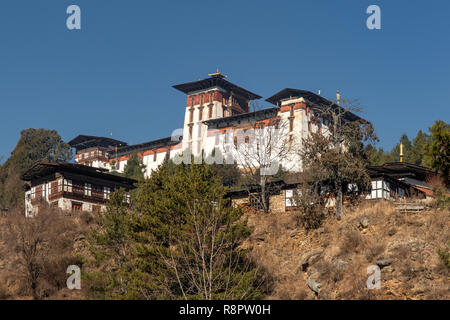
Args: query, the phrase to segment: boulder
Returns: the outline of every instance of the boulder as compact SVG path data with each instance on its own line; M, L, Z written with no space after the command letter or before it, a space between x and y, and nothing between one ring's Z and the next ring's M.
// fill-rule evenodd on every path
M256 234L253 236L255 240L260 241L265 241L265 232L261 232L257 234Z
M341 270L346 268L347 267L347 263L344 261L340 259L338 259L334 264L336 269Z
M369 226L369 218L366 216L365 216L361 218L360 221L359 225L363 228L365 229L366 228Z
M292 238L299 234L301 232L298 230L293 230L295 231L291 232L290 237Z
M376 262L376 263L380 268L380 269L384 267L388 266L392 264L392 260L390 259L378 259Z
M309 252L302 257L301 265L302 271L306 271L309 265L313 263L322 255L323 251L322 249L317 249Z
M319 290L321 286L321 284L314 279L315 278L309 277L307 281L307 284L310 289L317 294L319 293Z

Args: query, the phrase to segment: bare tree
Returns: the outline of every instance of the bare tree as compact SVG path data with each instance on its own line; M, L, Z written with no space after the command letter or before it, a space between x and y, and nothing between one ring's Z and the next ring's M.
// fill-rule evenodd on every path
M244 236L237 230L241 227L236 220L237 216L233 208L224 208L221 204L217 205L201 201L195 201L188 208L187 228L183 238L178 235L169 236L170 246L166 255L161 254L162 259L173 272L183 299L193 298L210 300L215 299L236 299L240 300L254 298L259 286L263 281L257 279L258 269L253 267L250 262L245 256L246 251L240 247Z
M224 148L227 152L232 153L239 167L242 168L243 180L243 184L247 189L249 193L255 192L258 196L255 199L266 213L269 211L269 196L275 186L272 182L281 175L283 167L287 170L291 169L292 152L291 151L295 149L294 144L294 136L290 134L289 129L288 122L277 118L269 120L268 125L257 121L239 127L233 133L233 144L230 144L230 137L225 143Z
M350 189L360 192L368 188L370 179L365 169L367 162L364 152L364 142L378 139L375 135L371 124L355 115L352 111L357 112L362 110L349 101L343 101L344 107L338 105L332 102L328 104L316 105L312 107L316 115L312 117L312 122L325 123L320 132L312 132L304 139L301 147L298 151L304 166L304 170L309 171L310 181L315 183L319 192L326 192L333 195L335 200L337 218L341 219L343 212L343 194Z
M65 271L68 266L64 263L73 259L72 254L72 247L77 228L73 218L64 216L49 209L43 209L34 218L27 218L20 212L11 213L6 219L6 231L3 235L6 245L11 251L11 256L16 267L14 275L24 280L25 285L25 289L31 293L34 299L38 299L47 294L49 290L60 289L65 283L66 276ZM53 288L44 288L45 284L54 284Z

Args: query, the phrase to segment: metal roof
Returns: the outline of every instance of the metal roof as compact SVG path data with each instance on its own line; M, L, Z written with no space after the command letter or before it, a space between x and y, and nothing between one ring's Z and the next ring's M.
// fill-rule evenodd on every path
M231 116L220 118L203 121L203 123L207 124L209 128L217 128L215 129L226 127L237 121L245 120L249 119L253 121L259 121L276 117L279 110L278 106L273 108L269 108L247 113L239 114Z
M107 169L97 168L78 164L65 162L59 163L52 163L38 162L29 168L26 172L21 175L21 179L25 181L30 181L34 179L38 179L49 175L58 172L67 172L74 173L116 182L130 185L131 186L138 181L136 180L120 176L107 173L108 171Z
M183 135L178 135L180 136L168 137L139 144L131 145L124 146L117 149L117 152L110 153L110 158L113 158L132 153L133 152L137 152L167 147L178 144L182 141Z
M386 175L397 178L408 177L413 177L419 180L425 181L429 175L436 175L432 170L426 167L418 165L405 162L392 162L377 166L370 166L367 168L370 175L374 176L378 174Z
M95 136L79 135L73 139L68 143L71 147L76 148L77 151L82 150L89 148L96 147L105 147L105 148L118 146L118 147L127 145L127 143L122 141L116 140L111 138Z
M192 82L175 85L172 87L187 94L197 91L204 90L214 87L220 87L226 90L231 91L249 100L259 99L262 97L258 95L238 86L226 80L221 77L212 77Z
M325 107L330 107L337 110L344 108L327 99L312 92L306 90L294 89L290 88L286 88L271 96L265 100L275 105L280 106L282 101L287 99L303 97L307 103L313 107L315 106L319 111ZM349 111L345 113L344 118L350 121L356 121L358 120L363 122L368 123L368 121L359 117L353 113Z

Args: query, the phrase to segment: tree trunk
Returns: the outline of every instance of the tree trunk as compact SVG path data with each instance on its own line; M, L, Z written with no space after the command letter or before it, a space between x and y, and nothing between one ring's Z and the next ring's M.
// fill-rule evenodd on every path
M263 207L264 213L268 213L268 203L266 193L266 180L265 176L261 175L260 183L261 189L261 200Z
M338 220L341 220L343 213L343 194L342 189L340 186L337 188L336 201L336 215Z

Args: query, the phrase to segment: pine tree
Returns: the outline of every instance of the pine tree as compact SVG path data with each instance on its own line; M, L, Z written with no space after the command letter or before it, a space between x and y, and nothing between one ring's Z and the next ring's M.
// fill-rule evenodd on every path
M151 178L140 185L136 201L139 217L135 225L135 237L138 241L138 261L141 279L148 279L147 296L174 299L244 299L260 297L260 293L255 287L257 272L246 259L246 251L239 248L242 241L250 235L251 231L246 225L246 221L241 219L241 211L236 208L228 206L225 197L226 189L208 166L202 164L178 165L169 162L161 166L157 171L153 172Z
M36 129L31 128L21 131L21 136L17 144L10 157L0 167L0 205L11 208L17 208L22 211L24 204L23 187L23 183L20 179L20 175L26 171L30 167L37 162L58 162L71 160L73 156L71 147L67 143L63 142L56 130Z
M92 293L101 298L140 299L243 299L258 298L262 296L257 288L258 270L254 268L246 257L246 251L239 246L251 233L239 209L230 206L225 198L226 189L208 166L203 164L177 165L170 161L166 161L148 179L140 183L132 199L134 206L131 210L123 201L124 196L123 192L114 193L108 205L107 212L99 215L96 228L88 239L93 258L90 264L97 267L86 274Z
M140 181L144 180L145 168L147 167L142 163L142 159L136 154L138 153L133 153L125 166L124 171L124 176L130 178Z
M419 130L415 138L414 138L411 151L409 155L408 162L419 165L424 165L424 163L423 159L425 155L425 148L428 142L429 136L421 130Z
M444 121L438 120L429 128L430 134L429 142L427 144L425 148L426 152L426 157L425 161L431 168L440 173L443 177L446 184L450 185L449 181L450 165L450 124L448 124Z
M126 299L139 298L139 293L133 290L132 279L133 268L132 264L133 254L133 243L130 235L133 216L129 210L125 198L125 193L123 188L111 194L107 207L106 212L98 212L95 217L96 226L91 232L87 238L87 242L90 253L85 259L92 268L91 270L84 273L89 285L91 291L95 297L103 299Z

